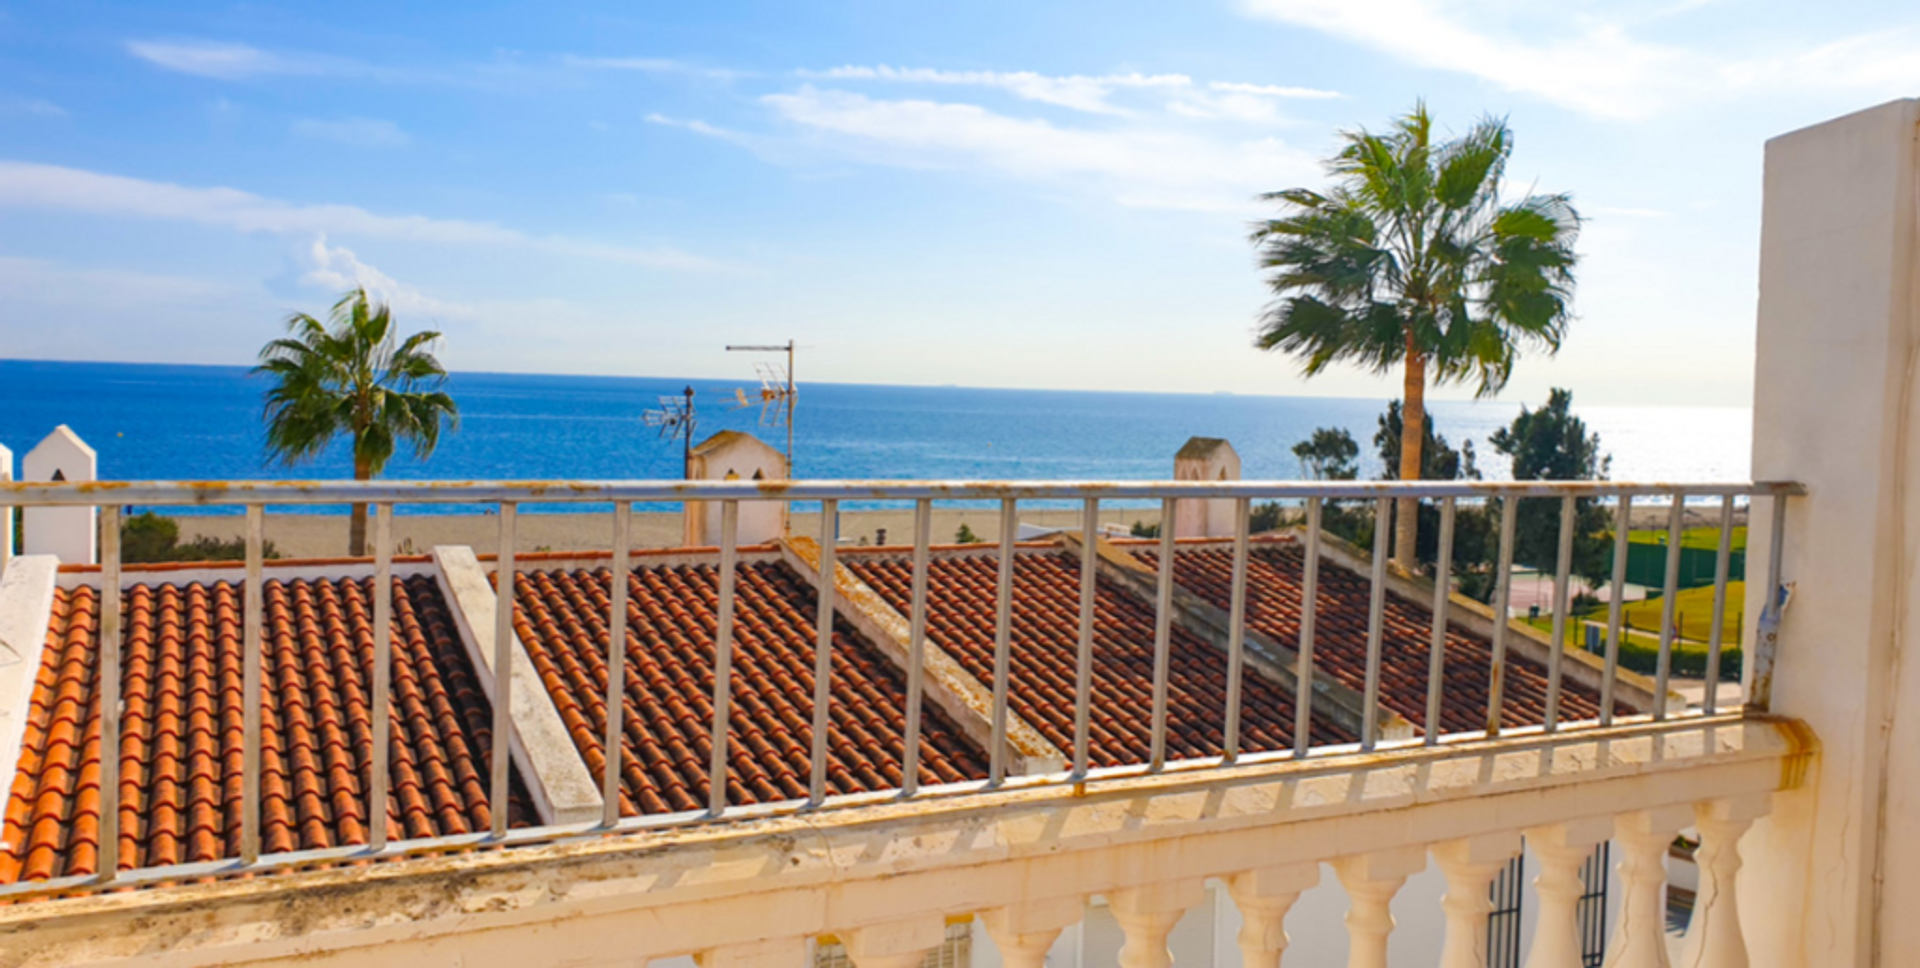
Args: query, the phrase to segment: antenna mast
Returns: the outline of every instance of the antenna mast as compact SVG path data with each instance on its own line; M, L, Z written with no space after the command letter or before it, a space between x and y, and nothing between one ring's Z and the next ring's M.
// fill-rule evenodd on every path
M786 460L789 480L796 478L794 440L794 416L797 387L795 377L795 342L791 339L783 345L728 345L724 348L730 352L764 352L785 353L787 358L785 368L769 363L755 364L762 383L758 402L762 409L761 421L763 425L777 425L784 422L786 429ZM741 407L753 406L752 402L742 390L738 395Z

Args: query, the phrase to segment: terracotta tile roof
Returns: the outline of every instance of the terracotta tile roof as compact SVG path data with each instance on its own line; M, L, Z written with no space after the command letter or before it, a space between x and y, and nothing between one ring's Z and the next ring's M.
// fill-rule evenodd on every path
M1014 572L1011 702L1016 711L1061 750L1072 750L1077 658L1080 562L1066 553L1042 551L1019 554ZM1103 579L1097 585L1090 756L1097 766L1146 762L1151 749L1154 607ZM929 569L929 637L987 686L992 684L997 566L995 555L958 554L933 557ZM1171 637L1168 755L1174 759L1220 755L1224 717L1227 659L1223 652L1176 626ZM1242 750L1291 749L1292 697L1249 667L1243 681ZM911 605L911 561L899 557L847 552L841 560L905 616ZM1354 740L1325 721L1315 723L1315 742L1348 742Z
M718 567L654 565L630 573L621 812L630 816L707 808L713 656L718 604ZM737 573L728 800L734 805L802 798L809 792L816 601L812 587L782 562L742 562ZM595 780L604 777L606 655L611 584L608 569L524 572L516 579L516 627ZM830 793L846 793L898 787L902 777L904 682L885 657L844 623L836 629L828 777ZM930 703L921 736L922 781L931 784L986 776L985 757Z
M123 869L214 860L238 855L242 789L241 584L136 585L124 593L119 865ZM278 581L266 583L261 829L263 853L365 843L369 820L364 800L370 765L371 579ZM484 831L489 823L486 783L491 714L432 577L395 580L391 795L385 820L394 839ZM98 872L99 863L98 591L85 587L58 592L4 825L0 883ZM513 824L534 819L516 778Z
M1323 560L1318 575L1315 667L1355 690L1364 690L1371 579ZM1385 599L1380 702L1417 726L1424 727L1433 613L1431 608L1390 595ZM1292 649L1298 643L1305 555L1297 542L1256 542L1249 556L1248 625ZM1445 652L1442 727L1447 732L1483 730L1490 684L1491 642L1451 622ZM1175 552L1175 580L1179 585L1224 610L1230 605L1232 549L1217 544L1183 547ZM1547 679L1544 666L1509 653L1503 704L1503 724L1511 727L1543 722ZM1561 711L1564 720L1595 719L1600 705L1597 692L1564 679ZM1157 569L1157 553L1152 548L1136 546L1130 549L1140 561Z

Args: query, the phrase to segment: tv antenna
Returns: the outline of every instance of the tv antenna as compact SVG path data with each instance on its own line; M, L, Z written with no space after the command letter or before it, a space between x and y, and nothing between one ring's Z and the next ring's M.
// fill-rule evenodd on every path
M642 416L643 424L659 429L661 439L666 440L680 439L683 444L683 479L691 470L691 442L697 426L697 415L694 401L695 391L691 386L687 386L680 397L664 396L659 398L659 408L645 411Z
M785 353L787 358L784 368L775 362L756 363L755 368L762 381L757 400L744 389L736 390L736 409L744 409L758 404L761 408L761 425L766 426L786 426L786 458L788 477L794 478L794 412L797 390L794 374L795 342L791 340L781 345L729 345L725 347L728 352L758 352Z

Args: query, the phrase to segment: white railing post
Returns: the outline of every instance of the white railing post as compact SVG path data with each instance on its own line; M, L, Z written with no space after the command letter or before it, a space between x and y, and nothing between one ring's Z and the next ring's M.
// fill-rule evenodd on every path
M1702 838L1696 856L1700 881L1681 959L1681 968L1746 968L1749 962L1740 919L1735 879L1742 864L1738 843L1755 820L1770 812L1771 795L1707 801L1695 807L1695 824Z
M1665 928L1666 855L1677 833L1693 820L1691 809L1680 807L1630 813L1617 818L1615 834L1623 855L1618 866L1622 894L1617 925L1608 943L1605 968L1669 968Z
M1243 968L1278 968L1289 941L1283 922L1300 894L1320 883L1319 865L1304 864L1250 871L1234 875L1227 880L1229 892L1242 917L1242 925L1237 936Z
M1119 968L1172 968L1173 958L1167 944L1168 935L1186 911L1202 902L1205 896L1203 882L1198 880L1175 880L1141 887L1122 889L1109 894L1110 909L1124 934L1125 940L1118 957Z
M1332 866L1350 897L1350 907L1345 918L1349 933L1349 968L1388 968L1388 942L1395 925L1390 903L1409 876L1426 868L1426 853L1421 848L1401 848L1336 859Z
M1447 881L1448 889L1442 901L1447 923L1445 939L1439 963L1442 968L1487 968L1488 918L1493 909L1491 886L1494 879L1522 849L1519 833L1510 832L1451 841L1434 846L1430 852Z
M869 926L852 930L843 936L848 957L857 968L918 968L928 954L945 940L945 918L935 915Z
M1540 861L1541 872L1534 882L1539 901L1539 908L1532 945L1525 963L1526 968L1583 968L1578 923L1578 905L1585 888L1579 871L1598 845L1608 840L1612 832L1613 820L1607 816L1532 828L1526 831L1527 844Z
M1047 954L1063 930L1085 918L1086 900L1080 897L1056 897L1022 902L1018 905L989 910L980 917L999 952L1005 968L1045 968Z

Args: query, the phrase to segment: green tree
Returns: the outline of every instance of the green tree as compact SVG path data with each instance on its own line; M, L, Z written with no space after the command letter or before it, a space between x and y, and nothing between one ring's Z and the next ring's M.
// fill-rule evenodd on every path
M1590 433L1583 421L1571 412L1572 393L1563 389L1553 389L1546 405L1537 411L1524 408L1509 427L1498 429L1489 439L1494 448L1511 459L1513 480L1606 480L1611 458L1602 452L1599 435ZM1546 570L1556 567L1560 534L1560 501L1556 499L1521 500L1516 508L1515 560ZM1609 514L1594 498L1577 498L1575 505L1575 530L1573 542L1573 571L1595 586L1607 579Z
M1316 428L1309 439L1295 444L1291 451L1301 463L1304 476L1314 480L1352 480L1358 477L1357 459L1360 449L1349 431L1344 428Z
M301 312L287 319L288 336L266 344L254 372L274 381L265 396L266 443L270 452L290 467L317 457L340 435L350 436L354 479L368 481L379 474L402 442L421 460L432 455L445 422L457 429L459 410L443 388L448 374L430 350L440 333L425 330L397 340L389 305L372 303L363 287L347 293L333 306L327 324ZM354 504L350 522L349 555L361 556L366 548L366 504Z
M1513 146L1513 134L1503 119L1484 118L1458 139L1434 143L1430 118L1423 104L1379 134L1362 129L1343 133L1343 148L1325 164L1336 184L1324 193L1298 187L1261 196L1284 207L1282 216L1257 223L1250 235L1274 299L1261 313L1255 346L1295 356L1310 377L1337 363L1352 363L1383 374L1399 367L1404 383L1405 415L1398 478L1418 479L1425 436L1425 385L1476 382L1479 396L1494 395L1507 383L1520 348L1537 347L1557 353L1568 321L1580 217L1566 194L1531 194L1503 204L1503 172ZM1410 570L1416 555L1417 519L1408 500L1395 535L1394 557Z
M958 544L968 544L981 543L982 541L966 522L962 522L956 532L954 541Z

